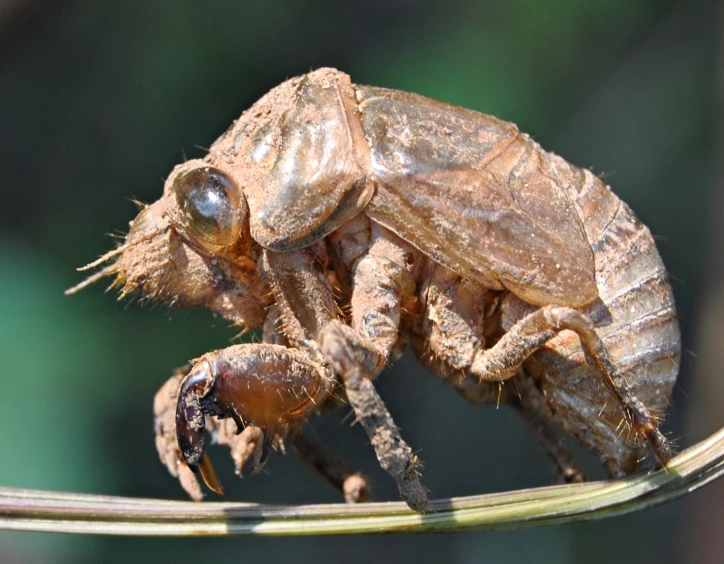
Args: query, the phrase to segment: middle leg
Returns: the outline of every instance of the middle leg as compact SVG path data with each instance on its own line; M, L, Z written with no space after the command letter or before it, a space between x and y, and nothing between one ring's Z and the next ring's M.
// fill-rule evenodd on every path
M411 449L402 438L389 412L376 391L372 382L389 360L397 343L402 305L407 297L414 300L414 280L409 269L409 253L414 251L380 228L370 228L364 225L364 217L345 228L358 229L358 233L338 233L342 256L346 250L343 243L351 238L358 242L367 229L371 236L369 243L358 245L359 253L346 255L352 264L345 264L343 269L352 272L352 291L350 299L350 327L339 320L332 301L332 291L326 273L313 250L290 253L265 252L262 263L266 278L274 294L275 301L282 311L282 326L292 346L306 346L331 366L344 384L350 404L369 437L382 467L396 480L401 495L411 508L421 511L427 508L427 493L420 481L417 460Z

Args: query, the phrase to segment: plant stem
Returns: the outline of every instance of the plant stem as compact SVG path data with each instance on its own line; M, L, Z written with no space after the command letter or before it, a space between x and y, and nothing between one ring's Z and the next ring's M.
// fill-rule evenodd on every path
M286 506L220 502L201 503L113 497L7 488L0 488L0 529L74 533L163 536L238 535L307 535L405 532L435 532L468 530L521 528L609 517L655 506L684 495L720 477L724 472L724 428L707 439L676 456L666 469L621 480L556 486L433 501L429 512L422 514L412 512L403 502Z

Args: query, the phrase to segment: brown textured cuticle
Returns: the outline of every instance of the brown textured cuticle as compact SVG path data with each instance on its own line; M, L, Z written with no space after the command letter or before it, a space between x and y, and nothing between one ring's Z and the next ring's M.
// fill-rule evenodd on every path
M659 429L678 371L681 343L672 290L650 232L600 178L544 150L512 123L407 92L353 84L348 75L327 67L282 83L259 100L212 145L206 157L179 164L168 177L162 197L138 214L123 245L88 266L102 269L68 292L73 293L108 275L124 296L132 292L175 307L206 307L241 330L263 328L264 343L236 345L208 353L194 362L189 385L178 396L182 373L176 373L155 397L156 442L161 460L195 500L203 496L197 480L180 459L201 467L208 482L216 482L209 459L205 456L203 426L219 442L230 447L238 474L245 466L258 473L271 451L296 436L310 413L343 397L368 435L380 464L396 482L402 497L415 510L424 511L428 503L417 460L375 388L374 378L410 344L427 367L472 402L514 405L528 421L565 481L582 479L561 439L568 435L597 454L612 477L636 471L649 455L665 466L672 449ZM300 455L350 500L359 501L369 492L364 478L328 454L296 446Z

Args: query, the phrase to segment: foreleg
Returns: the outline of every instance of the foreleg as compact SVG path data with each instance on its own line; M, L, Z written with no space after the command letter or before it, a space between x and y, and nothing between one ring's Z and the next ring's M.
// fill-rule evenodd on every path
M158 391L154 400L154 413L155 441L160 460L167 468L170 474L178 479L182 487L193 500L201 501L204 495L195 472L185 463L178 445L176 427L176 413L182 381L192 369L191 364L176 370L172 376ZM239 435L235 422L231 419L219 420L206 415L205 428L216 443L228 446L235 464L236 471L240 476L244 466L250 461L255 473L264 466L260 462L264 435L260 428L248 425ZM213 490L222 493L223 488L219 480L212 474L209 478Z
M243 442L236 451L231 440L227 439L237 460L237 472L248 459L253 459L256 471L263 464L272 446L279 437L297 429L302 422L330 392L334 384L333 378L325 368L311 360L302 352L281 346L244 344L206 354L196 361L193 367L183 379L177 394L175 417L176 438L181 455L188 466L195 471L200 470L205 482L212 490L223 493L205 448L205 432L209 415L222 419L230 418L236 425L236 432L241 434Z

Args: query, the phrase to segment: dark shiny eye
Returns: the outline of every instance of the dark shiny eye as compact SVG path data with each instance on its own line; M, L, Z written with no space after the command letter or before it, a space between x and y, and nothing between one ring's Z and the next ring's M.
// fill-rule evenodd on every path
M228 246L238 238L246 213L246 207L238 188L232 180L220 171L211 167L201 167L182 174L174 182L174 190L177 202L182 214L186 231L204 247L218 248Z

